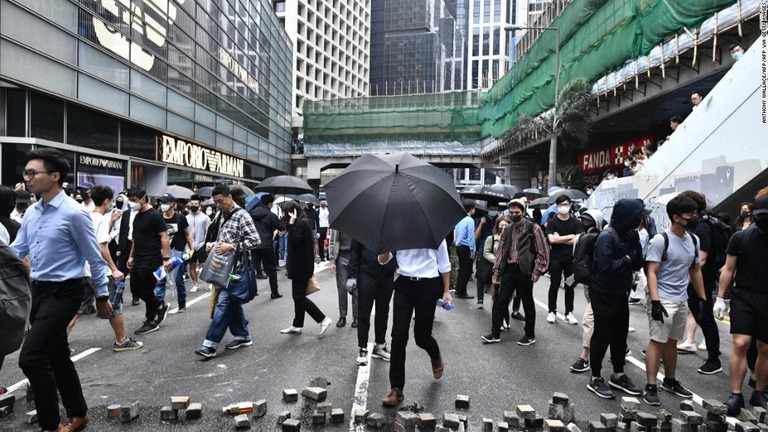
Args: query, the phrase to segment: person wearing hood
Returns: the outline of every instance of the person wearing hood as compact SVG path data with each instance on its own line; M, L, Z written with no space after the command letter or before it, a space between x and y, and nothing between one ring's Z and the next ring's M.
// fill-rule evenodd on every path
M612 387L632 395L640 395L642 392L624 372L625 359L629 326L629 315L628 296L632 286L634 272L643 267L643 257L637 229L643 216L649 213L641 199L620 199L613 207L610 226L602 231L597 238L594 250L594 268L589 288L590 303L594 316L594 332L590 341L590 358L591 378L587 387L599 397L609 399L614 397ZM602 361L610 345L613 373L607 384L601 374Z
M252 259L254 262L261 261L264 273L268 276L271 293L271 299L277 299L282 297L278 290L277 273L277 263L276 256L274 252L272 239L274 239L277 232L284 229L284 225L282 222L272 210L275 200L273 195L268 194L261 197L258 205L254 206L249 212L252 218L259 236L263 240L256 248L252 249Z

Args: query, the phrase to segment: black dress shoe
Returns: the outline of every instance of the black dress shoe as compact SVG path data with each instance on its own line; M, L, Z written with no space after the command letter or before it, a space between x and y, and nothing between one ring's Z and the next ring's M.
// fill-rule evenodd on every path
M525 321L525 317L518 311L511 313L511 317L516 320L523 321Z
M271 295L271 299L276 299L284 297L282 295L278 293L276 294L277 293L272 293Z
M351 324L351 327L354 328L358 327L358 322L357 318L354 318Z
M338 327L344 327L346 324L346 318L344 317L340 317L336 325Z
M256 275L256 278L262 280L267 279L268 277L262 273L260 273Z
M132 301L132 305L135 306L136 306L140 304L140 300L135 298Z

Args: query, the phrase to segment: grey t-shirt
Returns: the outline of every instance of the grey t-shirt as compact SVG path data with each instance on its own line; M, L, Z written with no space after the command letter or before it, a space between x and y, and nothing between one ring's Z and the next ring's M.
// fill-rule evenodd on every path
M646 261L660 263L657 275L659 298L671 301L684 301L688 300L687 289L690 280L689 273L690 268L693 263L701 263L698 238L695 247L691 234L687 232L682 239L667 228L666 232L669 239L669 246L667 250L667 260L662 260L664 249L664 237L658 233L651 241L647 249Z

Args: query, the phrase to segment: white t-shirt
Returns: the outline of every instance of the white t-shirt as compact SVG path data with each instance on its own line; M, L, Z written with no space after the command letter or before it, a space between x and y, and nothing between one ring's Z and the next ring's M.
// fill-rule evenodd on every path
M328 228L329 226L329 212L328 208L319 207L318 210L318 215L319 227L322 228Z
M97 212L90 212L89 214L93 222L94 227L97 240L99 244L106 243L108 244L112 238L109 231L110 213L103 215ZM90 266L86 260L85 267L85 277L91 277ZM106 276L112 276L111 270L108 266L106 270Z
M648 247L646 261L660 263L657 275L659 297L666 300L682 302L688 300L687 288L690 281L689 270L692 264L701 262L700 257L699 241L697 237L695 246L691 234L686 232L683 238L679 237L668 228L666 232L669 239L669 246L667 250L667 259L663 261L664 245L664 237L658 233L651 241Z

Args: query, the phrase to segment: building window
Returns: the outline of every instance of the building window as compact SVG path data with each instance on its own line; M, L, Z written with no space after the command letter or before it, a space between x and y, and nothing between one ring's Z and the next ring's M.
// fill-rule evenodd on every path
M275 12L285 12L285 9L286 5L284 0L279 0L275 2Z
M114 153L118 153L118 120L113 117L101 114L95 111L70 104L67 107L67 137L66 142L70 144Z
M27 99L27 92L23 90L9 89L6 92L6 104L7 121L6 130L8 136L26 137L26 121Z
M31 93L31 100L30 125L31 126L30 133L32 137L54 141L63 142L64 138L64 102L35 93Z

